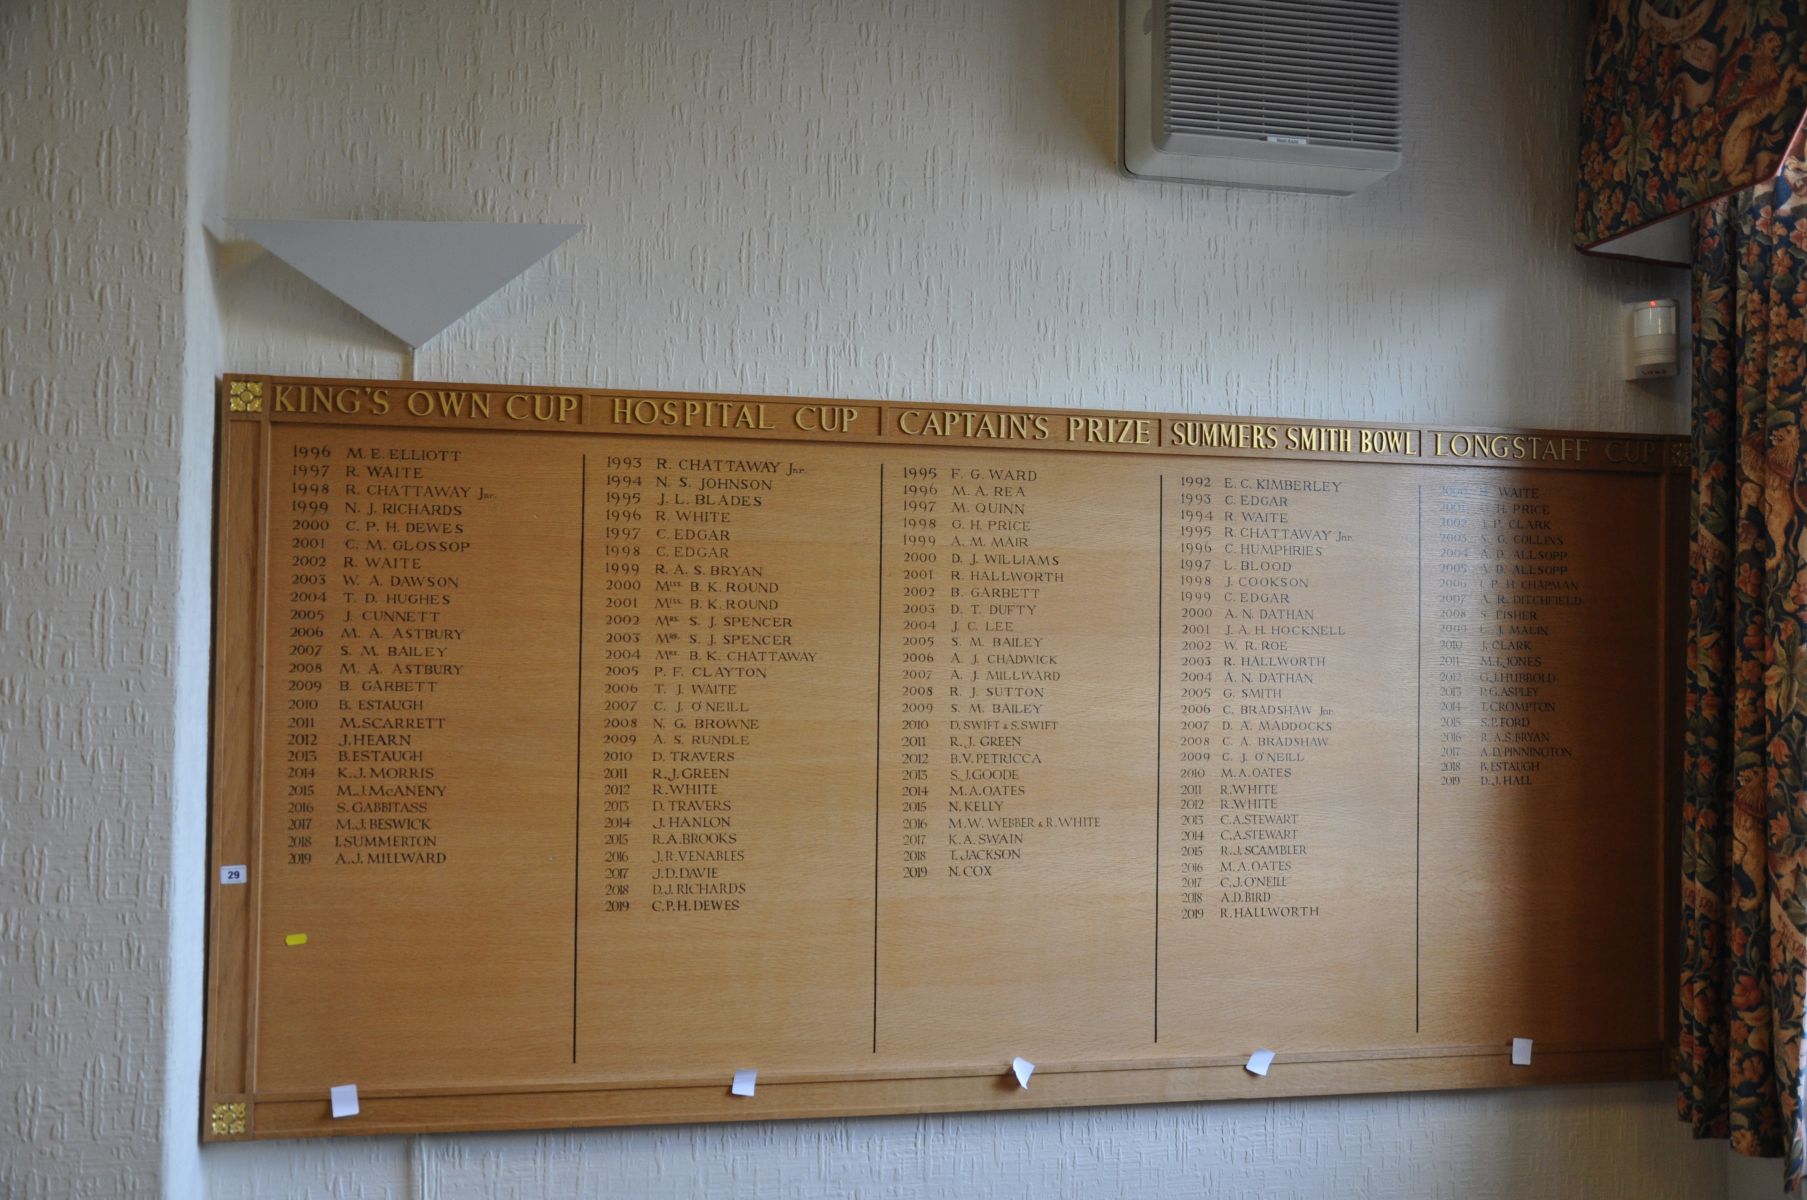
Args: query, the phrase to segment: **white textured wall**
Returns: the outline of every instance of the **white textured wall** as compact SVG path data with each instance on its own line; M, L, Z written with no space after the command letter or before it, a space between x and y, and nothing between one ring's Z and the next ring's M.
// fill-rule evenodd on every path
M1407 0L1406 168L1358 199L1314 198L1129 181L1115 172L1115 0L316 0L237 0L231 204L236 215L576 221L589 227L544 267L419 355L420 377L975 401L1283 412L1291 415L1682 429L1683 410L1618 381L1618 299L1685 288L1685 279L1583 260L1569 246L1583 11L1572 0ZM395 372L387 337L268 257L233 276L226 289L234 369Z
M245 215L578 220L589 231L420 356L423 377L1678 430L1681 406L1616 381L1617 301L1681 289L1679 278L1579 259L1565 244L1580 16L1561 0L1408 0L1407 168L1352 201L1130 183L1114 173L1113 5L1106 0L389 0L236 0L229 84L222 68L226 0L3 0L0 11L0 1027L0 1195L26 1197L156 1194L234 1196L1078 1196L1724 1197L1721 1150L1689 1144L1662 1086L719 1127L224 1146L194 1154L195 1021L199 992L197 737L205 592L193 550L209 485L204 381L217 367L208 246L196 233L221 165L212 124L231 102L229 211ZM382 333L264 258L223 274L226 368L392 375L400 360Z
M1552 1089L1526 1094L1473 1093L1241 1105L1195 1105L543 1134L452 1136L345 1143L338 1146L247 1144L208 1150L212 1200L331 1194L337 1200L417 1197L513 1200L582 1196L615 1200L814 1197L1022 1200L1302 1200L1309 1197L1552 1200L1716 1200L1724 1195L1722 1156L1717 1147L1689 1147L1661 1099L1642 1087Z
M1727 1154L1727 1200L1779 1200L1787 1195L1781 1185L1781 1164L1774 1160L1754 1159L1732 1154Z
M222 368L215 244L205 229L218 226L224 203L226 159L229 132L231 15L229 0L187 0L186 83L188 98L183 246L184 354L177 537L180 568L176 595L173 787L170 817L171 831L168 980L171 999L164 1036L164 1195L199 1198L206 1190L198 1141L202 1005L197 1001L204 985L208 836L207 806L212 592L212 464L216 413L215 381Z
M1115 173L1114 3L1089 0L620 0L608 4L237 0L231 205L239 215L583 221L587 232L419 356L421 377L549 383L1675 430L1686 423L1674 393L1646 393L1616 380L1619 300L1683 290L1686 278L1583 260L1567 244L1581 22L1578 6L1505 0L1408 1L1407 168L1354 200L1291 197L1126 181ZM343 1196L1178 1196L1719 1197L1725 1189L1721 1149L1691 1145L1664 1086L1052 1113L220 1148L206 1154L215 1198L298 1193L333 1183ZM226 281L228 360L234 369L391 375L400 361L383 334L267 258Z
M0 4L0 1037L0 1195L19 1198L196 1195L200 1187L194 1058L205 728L210 414L205 392L219 361L207 333L211 291L205 262L192 262L187 0L12 2Z

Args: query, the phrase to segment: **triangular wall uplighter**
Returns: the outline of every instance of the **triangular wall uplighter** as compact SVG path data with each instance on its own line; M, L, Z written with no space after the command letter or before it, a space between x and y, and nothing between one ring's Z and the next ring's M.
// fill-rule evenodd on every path
M412 221L232 219L233 227L414 349L431 340L583 228L579 225Z

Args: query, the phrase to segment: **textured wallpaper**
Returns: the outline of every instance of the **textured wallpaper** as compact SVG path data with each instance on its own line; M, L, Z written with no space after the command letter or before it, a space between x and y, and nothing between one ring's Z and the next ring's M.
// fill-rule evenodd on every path
M1685 277L1581 258L1566 245L1583 12L1562 0L1406 0L1406 167L1362 196L1338 200L1132 182L1115 172L1115 5L1105 0L261 0L0 4L0 894L0 1195L30 1197L154 1194L230 1197L1155 1196L1724 1197L1724 1152L1688 1142L1663 1085L733 1126L219 1146L196 1155L182 1097L192 1079L201 931L186 872L199 860L191 796L198 658L177 648L206 610L182 559L211 470L193 388L217 369L395 375L401 349L360 317L271 259L199 238L196 220L226 215L581 221L586 231L417 356L422 378L1673 431L1686 425L1679 391L1618 381L1620 302L1685 291Z
M152 1196L160 1187L167 1041L176 734L179 482L185 463L183 413L186 82L184 0L139 3L0 4L0 1034L0 1194L10 1198Z
M1684 290L1685 277L1582 260L1567 239L1582 13L1560 3L1407 3L1406 168L1361 197L1337 200L1127 181L1115 171L1115 5L1105 0L639 0L609 3L291 4L238 0L231 211L252 216L461 218L584 222L587 231L417 357L419 377L979 402L1052 404L1671 431L1686 425L1678 395L1619 382L1620 300ZM1724 1184L1720 1150L1690 1146L1661 1087L421 1140L340 1150L262 1146L208 1153L216 1196L245 1196L337 1179L348 1195L865 1196L1718 1196ZM401 363L393 342L304 280L262 258L223 283L232 369L393 374Z
M1115 10L1112 0L544 0L528 3L238 0L230 211L244 216L569 221L588 226L549 262L419 354L419 376L974 402L1098 405L1339 417L1681 429L1683 408L1619 380L1619 299L1684 288L1686 279L1580 260L1568 244L1583 13L1567 0L1406 3L1404 169L1358 198L1303 197L1127 180L1116 171ZM387 336L265 256L225 282L234 370L393 372L399 361Z

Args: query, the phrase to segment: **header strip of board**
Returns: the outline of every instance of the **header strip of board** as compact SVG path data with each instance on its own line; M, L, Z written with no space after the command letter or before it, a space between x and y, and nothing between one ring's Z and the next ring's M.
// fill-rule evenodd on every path
M1688 439L1661 435L1344 422L1167 413L936 404L628 390L521 388L434 382L230 375L221 384L229 416L241 419L402 427L479 428L620 435L666 435L796 441L1088 451L1234 457L1252 454L1297 459L1648 472L1686 470Z

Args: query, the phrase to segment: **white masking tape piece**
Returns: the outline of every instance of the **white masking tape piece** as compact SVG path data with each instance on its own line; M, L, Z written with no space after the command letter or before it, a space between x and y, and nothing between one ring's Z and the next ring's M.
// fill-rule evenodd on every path
M225 885L236 885L246 883L248 878L248 868L244 865L228 865L220 868L220 884Z
M1531 1066L1532 1058L1533 1040L1529 1038L1514 1038L1512 1042L1511 1055L1511 1063L1516 1066Z
M1250 1057L1245 1066L1245 1070L1254 1075L1265 1077L1276 1056L1274 1051L1267 1049L1257 1049Z
M1032 1075L1035 1069L1035 1064L1019 1056L1012 1059L1012 1070L1020 1088L1027 1089Z
M753 1097L755 1093L757 1070L738 1070L734 1072L730 1093L736 1096Z
M360 1110L357 1085L353 1084L332 1086L330 1090L332 1118L339 1119L358 1115Z

